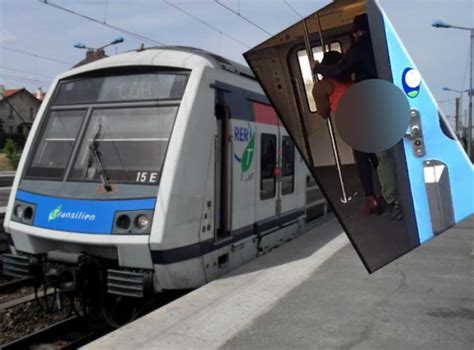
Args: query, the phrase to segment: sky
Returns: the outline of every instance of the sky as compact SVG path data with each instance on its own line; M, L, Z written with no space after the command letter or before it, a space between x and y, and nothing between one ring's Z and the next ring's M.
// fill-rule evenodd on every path
M218 0L223 4L238 12L263 29L259 29L212 0L48 0L47 2L62 6L110 25L116 26L168 45L183 45L203 48L244 64L242 53L270 37L298 21L299 17L281 0ZM25 87L33 93L39 86L46 92L54 76L67 70L74 64L84 58L85 50L76 49L73 45L80 42L90 47L102 46L121 36L125 39L124 43L106 49L106 54L111 55L138 48L144 42L147 47L158 45L119 32L102 24L59 10L38 0L0 0L0 83L7 88ZM442 19L448 23L459 26L474 27L474 0L379 0L423 77L446 115L454 115L456 93L442 91L444 86L461 91L469 87L469 31L433 28L431 24L434 19ZM305 16L328 4L331 0L287 0L299 13ZM197 20L181 12L166 2L171 3L214 27L210 28ZM463 109L467 109L467 96L463 101ZM29 55L18 51L34 54Z

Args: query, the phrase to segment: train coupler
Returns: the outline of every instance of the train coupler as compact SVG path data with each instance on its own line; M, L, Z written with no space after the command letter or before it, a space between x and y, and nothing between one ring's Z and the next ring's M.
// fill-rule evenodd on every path
M51 251L47 253L43 266L45 284L49 287L55 287L61 292L76 292L80 290L88 279L91 278L88 260L86 255L82 253L73 253L61 251Z

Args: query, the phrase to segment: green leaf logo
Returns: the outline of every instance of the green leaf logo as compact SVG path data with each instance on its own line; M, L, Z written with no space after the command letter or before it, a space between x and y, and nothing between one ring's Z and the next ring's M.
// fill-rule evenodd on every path
M50 212L48 219L48 223L49 222L56 219L57 217L60 213L62 206L63 205L59 205L57 208Z
M419 92L418 90L415 90L408 92L408 96L412 98L414 98L418 96Z
M255 137L255 133L254 133L251 138L251 139L244 150L242 157L241 166L242 173L244 173L249 170L250 167L252 163L254 152Z

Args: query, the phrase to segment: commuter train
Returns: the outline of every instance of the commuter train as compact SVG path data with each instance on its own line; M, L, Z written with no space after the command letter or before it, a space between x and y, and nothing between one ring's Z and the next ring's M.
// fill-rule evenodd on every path
M301 157L249 69L244 66L203 50L184 47L159 47L130 52L103 59L69 71L56 78L36 118L22 156L12 189L4 224L11 246L11 253L3 256L4 274L18 276L34 276L38 285L52 286L64 294L81 296L96 306L99 293L109 301L115 298L138 300L168 290L197 288L304 232L311 220L325 217L330 210Z

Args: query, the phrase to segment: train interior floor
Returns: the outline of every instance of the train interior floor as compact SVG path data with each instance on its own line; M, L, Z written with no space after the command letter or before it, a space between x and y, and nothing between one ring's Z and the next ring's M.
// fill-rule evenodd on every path
M316 172L320 183L326 191L325 195L329 198L344 225L346 230L352 233L352 239L360 254L366 257L365 263L372 272L399 256L409 251L414 242L408 231L405 218L398 221L390 218L388 205L384 202L384 212L380 215L373 214L368 216L362 215L361 210L365 199L364 192L355 165L343 165L341 170L347 194L353 198L347 203L341 203L342 192L336 166L317 167ZM377 180L377 175L374 170L373 175L376 193L380 193L380 185Z

